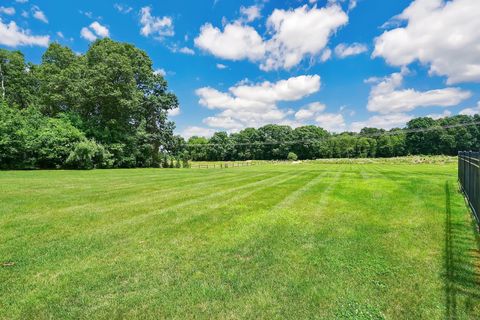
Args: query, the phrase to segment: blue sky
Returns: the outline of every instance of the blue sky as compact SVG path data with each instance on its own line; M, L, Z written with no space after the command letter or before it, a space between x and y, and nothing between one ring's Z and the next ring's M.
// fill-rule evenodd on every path
M195 134L206 135L222 130L233 132L252 126L256 127L269 123L294 125L315 124L332 131L357 130L364 126L390 127L403 126L411 117L428 115L439 117L443 115L473 114L480 110L480 20L477 16L480 11L480 0L454 0L450 2L439 0L356 0L231 1L227 0L169 1L92 1L2 0L0 4L0 47L22 50L30 62L39 62L47 44L56 40L80 53L85 52L93 39L108 36L115 40L132 43L147 52L153 60L155 69L165 74L171 89L179 97L181 108L170 115L177 125L177 132L187 137Z

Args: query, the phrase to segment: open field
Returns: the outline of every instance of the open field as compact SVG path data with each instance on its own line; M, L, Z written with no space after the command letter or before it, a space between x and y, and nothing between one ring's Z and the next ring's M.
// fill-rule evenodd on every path
M315 318L338 319L480 319L480 264L479 245L469 213L457 189L455 164L307 164L297 165L279 164L217 170L160 169L0 172L0 319L80 318L84 319L139 318L210 318L233 319L239 318L290 319Z

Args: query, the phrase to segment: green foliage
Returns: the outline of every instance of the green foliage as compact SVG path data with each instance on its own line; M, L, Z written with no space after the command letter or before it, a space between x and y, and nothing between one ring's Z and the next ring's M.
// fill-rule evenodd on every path
M185 151L181 154L180 158L182 162L182 167L185 168L190 168L191 166L189 160L190 160L189 153L186 151Z
M168 157L167 154L163 154L162 156L161 167L164 168L169 168L170 166L168 161Z
M186 150L192 159L194 159L197 161L204 161L208 160L207 155L207 148L205 145L209 143L208 138L192 136L188 141L186 145Z
M34 147L36 151L37 166L41 168L60 168L65 164L67 159L78 143L86 139L83 133L69 122L62 119L52 118L48 118L42 127L38 130L36 138L34 142Z
M3 81L4 90L0 85L0 100L4 100L4 102L11 106L15 106L22 109L32 105L36 98L35 91L36 86L35 71L35 66L25 62L24 55L19 51L9 51L4 49L0 49L0 81Z
M92 140L86 140L76 144L75 148L70 154L66 161L66 166L71 168L82 169L104 168L112 166L111 155L103 146L98 144Z
M45 52L39 65L27 64L21 52L0 49L0 77L6 90L0 89L0 100L2 104L2 117L0 125L0 168L58 168L66 166L80 168L103 167L158 167L160 163L159 150L166 150L178 155L185 147L183 138L173 136L174 124L167 119L168 110L178 107L177 97L168 91L167 83L163 77L154 72L152 61L145 52L129 44L104 39L94 42L85 55L77 55L72 50L57 43L52 43ZM107 160L101 161L95 158L99 154L103 154Z
M21 110L14 108L10 108L3 105L0 110L0 167L12 169L29 168L59 168L63 166L70 153L75 147L76 144L86 139L84 134L80 130L73 126L67 118L49 118L44 116L34 108L29 108Z
M299 159L346 158L399 157L409 155L455 155L462 150L480 150L480 115L470 116L460 115L436 120L429 118L417 118L409 122L406 129L414 129L406 132L396 128L388 131L374 128L363 128L360 133L345 132L338 134L331 134L321 128L314 126L299 127L293 130L289 126L269 125L256 129L250 128L229 135L224 132L218 132L210 139L195 137L190 138L186 148L193 160L199 161L275 160L286 159L290 152L297 154ZM467 124L467 126L444 128L444 126L458 125ZM421 132L414 131L418 129L427 131Z
M207 148L207 159L211 161L214 160L226 161L230 160L234 149L234 144L232 140L226 132L216 132L209 140L210 145Z
M287 160L292 161L297 161L298 159L297 153L296 155L294 152L289 152L287 158Z

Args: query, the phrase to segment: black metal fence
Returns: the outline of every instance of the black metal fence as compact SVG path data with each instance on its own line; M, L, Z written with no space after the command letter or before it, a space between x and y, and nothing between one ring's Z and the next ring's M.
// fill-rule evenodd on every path
M459 152L458 157L458 177L462 191L464 194L472 210L478 225L480 226L480 164L480 152Z

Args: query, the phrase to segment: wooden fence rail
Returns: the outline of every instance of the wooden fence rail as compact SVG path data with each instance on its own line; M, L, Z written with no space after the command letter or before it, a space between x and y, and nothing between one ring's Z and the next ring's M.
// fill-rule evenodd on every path
M458 178L462 192L463 192L468 203L471 208L478 225L480 228L480 157L480 152L473 152L470 151L466 152L458 152Z
M216 168L225 169L230 168L252 166L257 165L256 163L252 162L243 162L241 163L223 163L203 164L193 164L192 163L191 168L205 168L203 169Z

